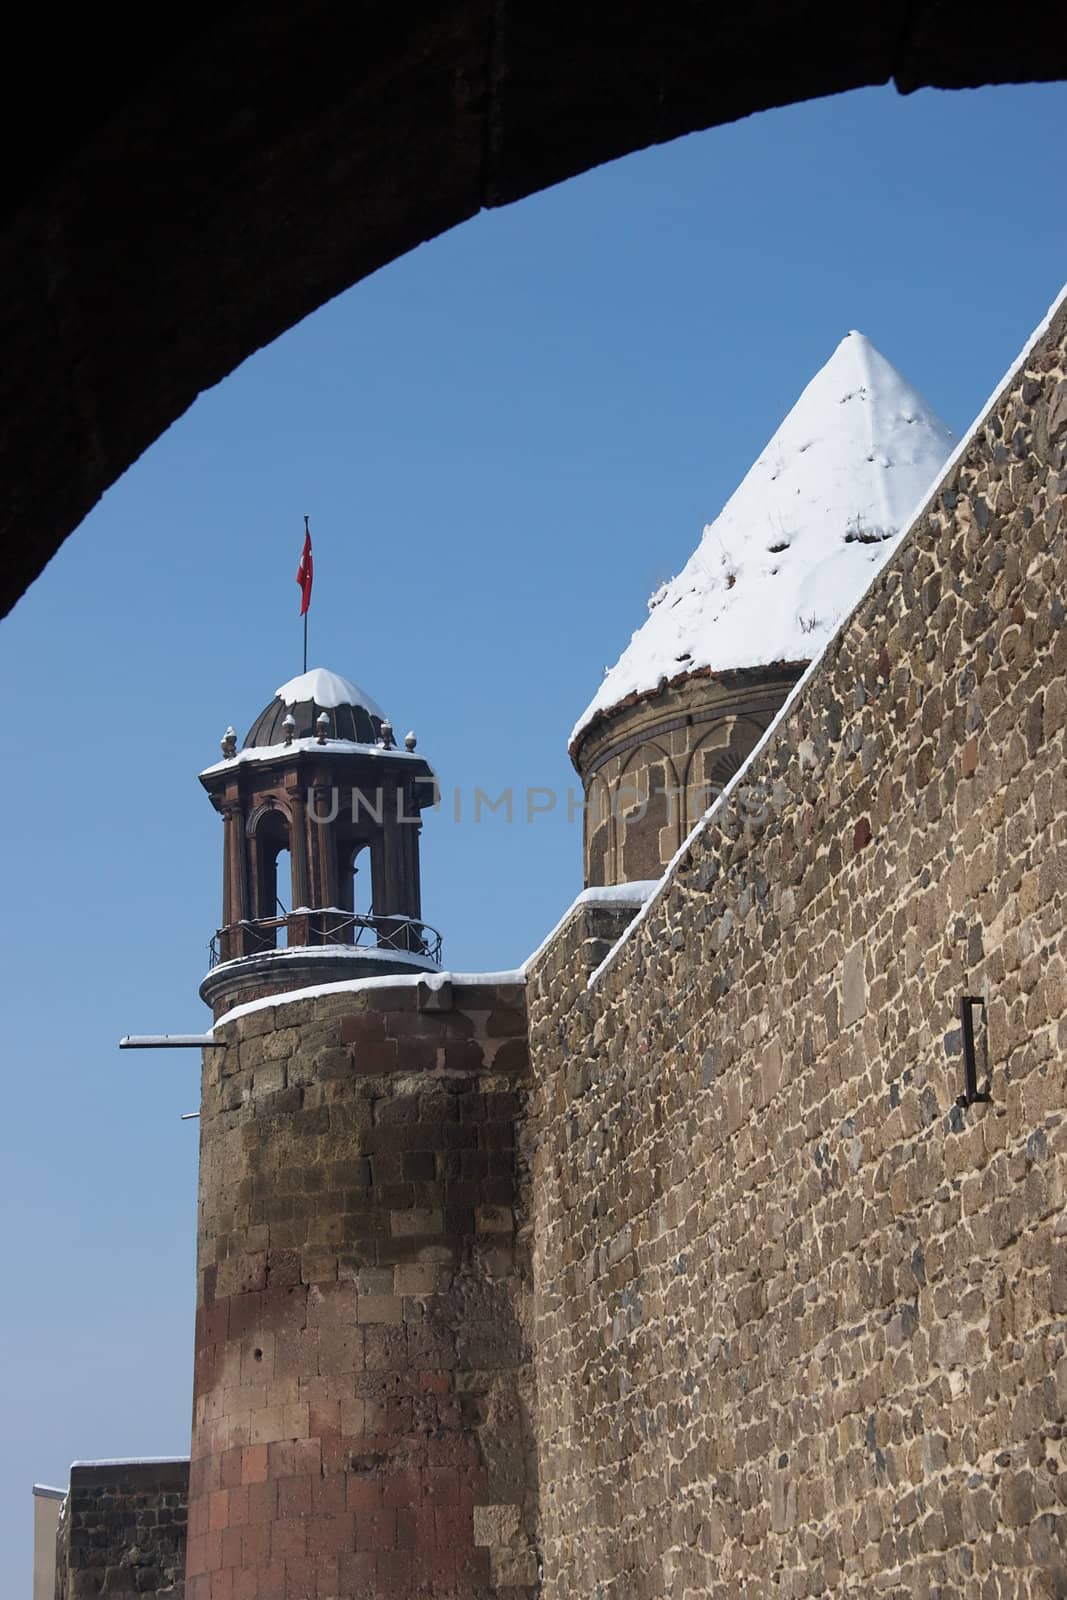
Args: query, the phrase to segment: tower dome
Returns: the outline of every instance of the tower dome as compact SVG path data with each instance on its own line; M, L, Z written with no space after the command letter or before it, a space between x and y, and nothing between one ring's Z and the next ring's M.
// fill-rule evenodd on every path
M318 735L317 719L324 713L328 720L327 736L333 740L374 745L379 739L385 715L365 691L345 678L324 668L314 668L288 681L277 689L273 698L253 723L244 741L244 749L274 746L285 742L287 731L283 724L286 717L291 716L295 725L288 730L293 739L309 738Z
M839 627L916 513L955 443L952 433L923 398L861 333L847 334L807 387L678 574L650 597L646 619L603 681L572 732L570 752L586 792L585 866L587 883L611 883L658 876L690 829L754 747L799 675Z

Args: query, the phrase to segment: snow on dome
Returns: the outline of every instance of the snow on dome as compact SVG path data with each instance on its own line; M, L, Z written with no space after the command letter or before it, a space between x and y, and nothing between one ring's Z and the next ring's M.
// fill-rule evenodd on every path
M652 692L663 682L703 668L715 672L808 661L817 654L858 599L923 502L955 444L954 434L919 394L861 333L852 331L807 387L717 518L704 528L701 542L680 573L650 598L648 615L572 731L572 743L594 718L631 696Z
M367 710L369 714L383 720L384 714L370 696L362 689L341 676L323 668L314 668L290 680L275 691L275 696L289 706L312 701L322 709L334 709L340 706L360 706Z
M384 715L373 700L359 687L337 674L318 667L292 679L278 688L270 702L252 725L244 741L244 750L269 748L320 736L324 730L329 739L357 745L377 746L381 738Z

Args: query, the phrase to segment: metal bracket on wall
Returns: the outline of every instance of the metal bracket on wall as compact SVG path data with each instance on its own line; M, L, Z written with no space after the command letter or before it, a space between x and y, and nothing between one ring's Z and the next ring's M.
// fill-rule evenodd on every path
M979 1091L978 1087L974 1021L974 1008L981 1008L983 1026L986 1019L986 1002L982 996L964 995L960 1001L960 1015L964 1068L964 1091L956 1100L956 1106L966 1107L976 1103L991 1103L992 1097L988 1090ZM989 1080L988 1043L986 1038L984 1053L985 1074L987 1084Z
M128 1035L120 1039L118 1048L123 1049L192 1048L202 1049L226 1047L223 1041L215 1039L211 1033L204 1034L136 1035Z

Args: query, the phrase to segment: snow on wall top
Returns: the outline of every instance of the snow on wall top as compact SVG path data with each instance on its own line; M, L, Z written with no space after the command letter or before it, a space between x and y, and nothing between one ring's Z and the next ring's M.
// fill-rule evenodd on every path
M321 709L332 709L345 705L362 706L371 715L384 720L384 714L370 696L362 689L341 676L323 668L314 668L288 681L275 691L275 697L281 699L288 707L313 700Z
M705 527L700 543L681 572L649 598L649 614L575 726L571 744L596 716L632 696L652 692L662 683L702 668L715 672L809 660L819 653L917 512L956 442L953 433L922 397L861 333L850 332L809 384L717 518Z

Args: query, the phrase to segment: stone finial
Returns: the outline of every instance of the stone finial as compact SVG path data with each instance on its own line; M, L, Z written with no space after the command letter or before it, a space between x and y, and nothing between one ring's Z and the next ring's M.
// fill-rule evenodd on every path
M282 722L282 726L285 736L284 741L287 746L292 744L296 726L296 722L291 713L287 713Z
M231 759L236 755L237 747L237 735L235 730L232 726L228 726L221 740L221 749L225 759Z
M404 740L405 748L410 752L415 752L417 741L414 731L409 731L406 735Z
M326 712L322 710L316 720L317 740L318 744L325 744L329 733L330 721Z
M388 750L396 747L392 724L388 719L383 719L381 726L381 731L380 742L382 747Z

